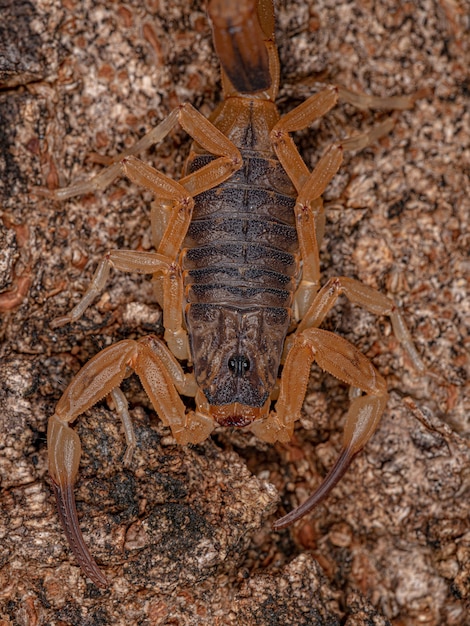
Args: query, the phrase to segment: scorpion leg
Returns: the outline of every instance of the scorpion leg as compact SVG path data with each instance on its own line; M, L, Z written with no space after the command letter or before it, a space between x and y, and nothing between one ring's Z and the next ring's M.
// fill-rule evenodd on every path
M353 303L363 306L370 312L377 315L385 315L390 318L395 336L406 351L417 370L421 372L425 372L425 366L417 352L408 329L403 318L393 300L374 289L356 280L345 277L332 277L327 282L317 294L304 318L300 323L296 331L299 335L306 329L319 326L334 305L339 296L343 294Z
M298 196L295 208L300 249L303 262L302 278L295 297L295 318L301 319L310 307L318 289L320 276L319 249L323 237L324 223L324 214L321 196L342 164L344 150L361 150L390 132L394 125L394 121L389 119L368 131L329 146L311 173L302 159L289 133L306 128L316 119L324 115L335 105L339 97L361 108L410 108L417 96L408 96L388 98L377 98L363 94L357 94L343 88L330 86L311 97L280 119L271 132L274 149L281 163L291 179L298 192Z
M333 333L318 328L310 328L299 334L287 356L281 379L280 394L273 413L265 420L251 426L256 435L270 442L278 440L288 441L292 435L295 420L300 417L300 412L306 390L312 362L316 361L321 368L355 388L362 390L366 394L353 398L346 419L342 449L337 460L317 490L300 506L274 524L275 529L282 528L291 524L307 513L327 496L347 470L355 455L363 448L374 432L386 405L387 399L386 383L367 358L363 355L350 343Z
M390 110L404 110L413 108L415 101L424 96L426 92L423 90L411 95L407 95L386 97L378 97L367 94L354 92L342 86L338 86L338 93L339 99L352 105L361 110L379 109Z
M152 209L152 229L155 242L158 243L158 252L176 261L190 222L194 203L193 197L220 184L229 178L242 164L241 154L232 142L208 120L190 105L186 104L180 107L179 123L196 142L209 152L219 157L207 165L176 182L150 166L132 156L126 157L123 161L123 170L127 177L155 193L157 198L157 208ZM154 221L168 208L169 216L165 219L166 229L161 235Z
M135 433L128 409L128 403L125 395L119 387L115 387L109 395L112 401L114 408L120 419L123 426L127 446L123 461L124 467L130 467L132 459L136 446L136 440Z
M180 365L165 344L156 337L149 336L139 341L142 346L138 359L133 367L162 422L170 427L173 435L177 442L184 445L188 443L200 443L208 437L214 428L214 421L203 410L189 411L185 414L185 406L181 399L179 394L194 395L198 388L192 375L185 375Z
M139 153L162 141L175 126L179 123L190 136L202 146L220 158L206 167L222 176L221 180L217 179L217 175L213 177L214 182L207 187L210 188L225 180L241 166L242 160L238 149L206 118L187 102L172 111L163 121L127 150L112 158L113 164L105 168L96 176L88 180L74 183L62 189L48 190L41 188L35 188L38 193L57 200L61 200L106 189L118 176L125 173L123 164L127 158ZM199 170L190 178L189 185L194 178L198 178ZM202 168L205 172L201 175L207 177L208 169ZM191 189L187 185L186 189L191 193ZM159 191L165 193L160 185ZM170 179L162 175L166 180Z
M182 317L183 286L181 272L179 266L163 255L151 252L137 251L115 250L108 253L100 263L85 294L77 305L65 316L56 319L51 322L52 327L57 328L80 318L86 309L98 294L104 289L111 267L121 271L157 275L161 276L163 282L164 316L163 324L165 329L165 338L170 348L178 358L187 358L189 351L187 344L187 334L183 328Z
M302 259L304 263L302 280L295 296L297 319L303 318L297 330L298 334L309 327L318 327L334 305L338 297L343 293L353 302L363 306L372 313L389 316L396 337L407 352L418 371L424 372L425 367L416 350L404 320L393 301L377 291L355 280L343 277L333 278L318 292L320 272L319 267L319 247L322 233L318 234L318 216L323 214L321 195L341 164L343 149L362 149L383 134L389 132L394 123L388 119L385 123L368 132L346 140L339 144L331 146L322 157L300 190L295 209L297 220L297 227ZM286 341L287 350L290 342ZM292 171L287 170L290 177Z
M270 133L274 148L278 157L299 193L308 193L309 202L302 202L303 198L299 197L295 207L297 230L301 255L303 261L302 278L296 293L294 305L294 314L296 319L302 319L320 285L320 270L319 249L323 236L325 219L321 195L341 164L342 158L341 152L329 150L319 162L314 170L310 173L289 133L305 128L315 120L323 116L337 103L338 91L336 87L330 86L313 96L281 118ZM312 179L320 184L313 190L307 185Z
M158 245L158 252L175 261L179 253L191 219L194 202L193 197L205 191L215 187L228 178L241 166L241 156L238 150L230 141L226 140L227 147L232 146L234 151L231 157L220 157L207 165L176 182L145 163L134 157L126 157L123 162L124 172L128 178L155 193L159 199L172 200L171 204L162 206L168 206L170 212L165 230ZM213 142L207 142L211 147L210 151L214 152L216 148ZM209 126L213 126L208 122Z
M185 414L185 407L179 394L195 395L196 386L192 376L186 375L167 347L156 337L148 336L138 341L125 340L106 348L90 360L73 379L58 402L55 414L50 418L48 426L48 442L49 468L61 522L73 553L85 574L100 587L106 587L108 582L88 550L80 530L73 492L81 454L80 440L70 425L77 417L107 395L111 394L123 421L128 445L125 460L130 452L129 445L133 445L133 431L127 411L127 403L122 393L116 390L131 368L136 372L149 396L156 411L163 423L169 426L178 443L196 443L204 440L212 431L214 424L211 418L198 411Z
M299 193L312 175L309 171L289 133L305 129L317 119L323 116L336 105L338 98L338 88L329 86L312 96L281 118L271 131L271 137L277 156Z

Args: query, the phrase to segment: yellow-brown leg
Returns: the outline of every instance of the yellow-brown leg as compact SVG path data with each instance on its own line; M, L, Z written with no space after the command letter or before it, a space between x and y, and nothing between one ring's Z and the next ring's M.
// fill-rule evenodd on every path
M199 443L208 437L214 426L212 419L199 411L186 413L180 394L195 395L196 386L192 375L185 374L178 362L162 341L151 335L138 341L125 340L111 346L100 352L85 365L70 383L57 405L55 413L48 422L48 445L49 469L56 498L60 518L70 546L83 570L98 586L105 587L108 583L88 550L80 531L73 491L81 454L81 446L78 436L69 426L77 417L110 393L125 427L127 446L125 461L129 461L134 443L132 426L127 411L127 404L119 386L132 369L137 373L161 420L170 427L174 436L179 443Z
M151 252L115 250L107 253L100 262L87 289L77 305L65 316L52 320L50 324L52 328L57 328L78 320L96 297L98 296L105 287L111 268L126 272L133 272L143 274L153 274L159 272L163 274L167 274L171 266L170 260L161 255Z
M308 328L319 327L328 313L335 304L339 296L343 294L352 302L362 306L372 313L378 315L385 315L390 318L394 334L411 359L415 368L421 372L425 372L425 366L417 352L408 329L403 318L394 302L389 298L372 288L356 280L345 277L333 277L327 282L316 295L308 311L297 328L296 333L301 333Z
M370 108L399 109L410 108L416 98L412 96L381 98L354 93L341 87L330 86L311 97L280 119L271 132L273 146L280 161L296 188L298 193L295 211L300 249L303 262L303 272L301 281L295 297L294 312L296 319L301 320L309 308L319 287L320 277L319 248L322 240L324 227L324 215L321 197L326 188L341 166L344 150L360 150L392 131L394 122L390 119L366 132L331 145L320 159L311 174L302 159L289 133L306 128L315 120L324 115L333 107L340 98L360 108Z
M97 269L87 290L77 305L66 315L51 321L51 327L56 328L79 319L86 309L100 292L104 289L111 268L125 272L158 275L162 278L163 286L163 323L165 330L165 339L170 349L174 355L181 359L187 359L189 354L187 334L182 325L183 293L183 288L181 272L179 266L163 255L158 253L138 251L115 250L108 253L99 264Z
M225 177L226 178L241 165L241 155L234 145L229 140L189 103L185 103L172 111L165 119L130 148L115 156L112 160L113 164L101 171L97 176L85 181L73 183L67 187L55 190L35 189L38 193L57 200L63 200L76 196L95 192L106 188L117 178L124 173L123 164L126 158L133 156L142 152L163 140L174 127L179 123L194 140L210 152L220 158L211 164L217 170L225 169L230 170ZM191 195L191 190L188 186L187 190ZM208 187L214 186L217 182Z
M365 395L354 397L347 415L344 433L343 447L336 462L318 489L299 507L274 524L277 529L289 525L304 515L325 498L346 471L355 455L362 449L374 432L387 402L386 383L370 362L351 344L342 338L330 332L312 327L296 336L294 343L287 356L280 383L280 394L274 410L266 419L254 423L251 428L257 436L268 442L289 441L293 433L294 423L299 417L305 395L312 362L316 361L321 368L353 387L361 390Z
M166 227L158 246L157 252L175 261L180 250L192 216L193 197L207 190L214 188L231 176L241 165L241 156L237 148L228 140L224 138L226 143L233 147L233 155L229 157L221 157L211 162L207 165L176 182L142 161L132 156L125 158L122 162L123 172L131 180L155 193L159 202L164 201L160 206L168 209L168 216L166 220ZM206 145L211 147L211 153L217 148L207 140Z
M108 400L112 400L111 408L116 412L120 419L123 427L126 443L126 450L123 459L123 463L125 467L130 467L136 446L136 440L135 433L128 409L128 402L123 392L119 387L115 387L109 395Z

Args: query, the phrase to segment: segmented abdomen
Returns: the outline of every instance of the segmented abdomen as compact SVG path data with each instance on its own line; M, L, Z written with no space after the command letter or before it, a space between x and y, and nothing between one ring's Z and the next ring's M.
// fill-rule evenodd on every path
M256 410L266 405L276 381L285 337L291 322L290 309L298 276L298 243L294 215L294 190L278 160L259 157L260 152L241 150L244 166L224 183L196 197L192 221L183 245L182 264L186 302L185 317L196 381L211 406L231 405L231 409L216 418L221 425L245 426L257 417ZM215 157L203 155L192 159L187 169L188 173L204 166Z
M291 306L298 270L298 243L293 209L295 202L294 189L283 169L276 159L261 158L248 151L242 151L244 166L226 182L196 197L192 221L185 240L182 262L188 303L211 304L244 307L277 307L287 308ZM215 157L203 155L195 158L187 167L187 173L200 169Z

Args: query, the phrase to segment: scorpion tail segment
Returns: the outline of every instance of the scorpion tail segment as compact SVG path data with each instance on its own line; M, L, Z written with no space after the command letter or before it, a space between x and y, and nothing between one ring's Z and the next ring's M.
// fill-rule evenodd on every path
M84 573L98 586L105 589L109 584L108 580L102 573L89 551L86 545L80 529L73 490L73 484L68 484L61 486L52 479L52 484L56 499L59 517L71 549Z
M276 531L287 527L300 519L308 513L322 501L326 498L339 481L344 475L348 469L353 459L357 455L351 449L343 448L333 467L319 487L308 499L299 506L283 517L275 521L273 526Z
M214 45L222 66L234 88L241 93L254 93L266 90L271 86L271 76L268 51L265 42L266 36L261 26L258 11L258 2L254 0L209 0L208 11L213 27ZM263 20L265 11L263 6Z

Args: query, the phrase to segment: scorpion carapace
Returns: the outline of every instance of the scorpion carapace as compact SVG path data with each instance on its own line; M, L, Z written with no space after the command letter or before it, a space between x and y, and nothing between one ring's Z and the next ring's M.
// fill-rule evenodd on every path
M321 195L341 165L344 149L359 150L390 131L394 124L389 120L371 131L329 146L311 173L300 156L289 133L305 128L332 108L339 98L362 108L411 108L414 97L373 98L330 85L281 118L275 104L279 81L279 65L274 39L274 14L271 0L209 1L216 48L221 58L224 99L208 121L188 103L177 108L169 116L92 180L49 193L52 198L62 199L106 188L120 174L154 192L151 216L155 252L113 250L101 261L85 295L69 314L52 322L54 328L78 319L105 285L110 269L154 275L156 297L163 310L164 340L153 336L124 340L101 351L86 364L67 387L49 423L48 438L50 469L61 520L71 547L83 570L97 585L106 586L107 581L87 549L79 528L73 493L80 457L80 441L70 425L79 415L109 394L123 423L127 445L125 464L131 460L135 439L125 397L118 386L131 371L137 373L159 417L181 444L202 442L216 425L247 427L267 442L288 442L300 414L313 360L322 368L355 389L346 419L343 446L337 461L319 488L305 503L274 524L279 529L300 518L327 495L374 432L387 401L386 382L364 356L345 340L319 327L341 294L375 314L390 316L395 334L419 370L424 369L402 318L392 300L351 278L333 277L320 289L319 247L323 236L324 214ZM178 183L134 156L162 140L178 122L194 140L183 178ZM195 410L187 410L179 395L195 397Z
M238 404L248 407L259 408L265 405L275 385L289 319L286 309L260 306L240 309L233 306L224 306L195 304L188 307L186 317L188 330L191 337L191 351L193 359L196 382L210 405L217 406L223 405L226 414L226 405ZM245 426L252 422L247 417L237 425Z

